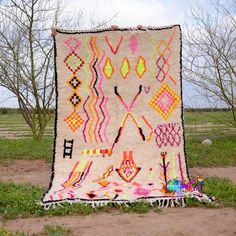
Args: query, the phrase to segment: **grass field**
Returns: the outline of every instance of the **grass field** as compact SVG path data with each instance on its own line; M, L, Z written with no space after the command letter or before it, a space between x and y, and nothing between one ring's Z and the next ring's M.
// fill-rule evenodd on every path
M223 125L217 124L218 121L212 118L222 119L227 122L228 116L228 112L203 112L199 113L195 112L185 112L185 121L186 147L189 164L190 167L200 166L204 167L213 166L236 166L236 130ZM13 131L19 133L26 134L24 138L12 139L0 138L0 163L6 163L18 159L43 159L47 161L51 161L51 156L53 140L53 118L49 123L46 133L47 135L40 141L35 141L30 138L30 131L19 114L8 114L4 115L0 115L0 133L2 128L4 131L8 130L8 132ZM210 138L214 143L210 146L204 146L199 143L205 138Z

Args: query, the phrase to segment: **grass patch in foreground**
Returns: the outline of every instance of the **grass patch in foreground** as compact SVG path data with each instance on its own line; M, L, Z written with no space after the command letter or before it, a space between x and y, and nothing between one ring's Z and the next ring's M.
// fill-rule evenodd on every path
M45 191L43 188L30 185L26 184L22 184L6 183L0 182L0 214L2 214L4 219L13 219L17 217L42 216L48 215L49 216L53 216L76 215L86 215L98 211L106 211L110 206L101 207L94 209L90 206L86 206L81 204L75 204L71 206L68 202L62 205L65 207L56 207L55 209L51 208L48 210L44 210L43 207L38 204L42 196Z
M29 185L19 185L11 183L4 183L0 182L0 214L2 214L4 219L11 219L19 217L41 216L50 215L48 216L80 215L86 215L95 212L110 211L108 210L115 209L110 205L102 207L94 208L77 203L72 205L68 204L64 204L64 207L57 207L54 209L44 210L41 206L37 204L42 196L45 189ZM217 202L220 207L236 207L236 187L233 183L228 180L215 177L211 177L206 179L205 184L205 193L216 197ZM141 202L139 203L133 204L129 207L121 206L117 206L117 208L125 212L145 213L151 208L148 203ZM191 200L187 200L187 206L203 206L203 204Z
M53 140L51 139L34 140L32 139L17 139L13 140L9 139L0 139L0 163L7 163L11 162L15 160L22 159L32 160L33 159L44 159L48 161L49 161L51 157Z
M234 132L222 133L218 130L208 132L204 132L196 136L187 136L186 141L187 158L188 158L189 167L201 166L202 167L225 166L236 166L236 154L235 156L236 150L236 133ZM199 142L206 138L210 138L214 144L211 145L203 145Z
M34 234L31 236L67 236L72 235L72 234L71 230L67 229L64 228L58 225L45 225L43 230L44 231L38 234ZM2 227L1 229L0 227L0 236L26 236L30 235L28 233L20 232L18 231L13 233Z
M206 178L204 190L204 193L208 194L210 196L214 196L216 199L216 204L218 205L207 205L200 202L195 199L186 198L186 202L187 206L191 207L192 206L196 206L217 207L232 207L236 208L236 185L235 185L229 180L224 178L212 177L208 177L210 178Z

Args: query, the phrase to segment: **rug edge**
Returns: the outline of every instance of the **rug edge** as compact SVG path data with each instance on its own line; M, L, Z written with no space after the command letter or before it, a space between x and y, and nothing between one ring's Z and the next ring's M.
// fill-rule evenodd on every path
M151 26L133 27L116 27L118 28L108 27L99 28L89 29L66 29L59 27L55 26L57 27L52 28L52 31L55 32L67 34L73 34L92 33L100 33L110 31L145 31L152 30L156 31L161 30L171 29L175 27L177 27L181 28L180 24L171 24L173 25L161 26Z

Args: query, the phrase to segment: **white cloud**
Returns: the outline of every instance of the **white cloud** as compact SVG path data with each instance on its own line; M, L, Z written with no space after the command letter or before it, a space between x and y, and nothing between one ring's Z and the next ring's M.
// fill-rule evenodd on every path
M112 20L109 24L115 24L121 27L129 26L146 25L159 26L166 25L184 23L184 9L186 5L186 0L171 1L169 0L104 0L79 0L68 0L67 9L65 9L73 14L79 10L83 10L86 18L85 21L85 25L87 28L90 24L90 16L93 15L95 19L108 19L112 17L115 13L118 13L117 17Z

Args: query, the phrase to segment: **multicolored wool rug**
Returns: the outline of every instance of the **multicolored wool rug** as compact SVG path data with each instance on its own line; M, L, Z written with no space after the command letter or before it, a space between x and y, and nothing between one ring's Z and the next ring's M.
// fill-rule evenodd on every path
M189 183L188 169L186 163L183 120L181 66L181 32L179 24L167 27L159 28L136 28L100 29L89 31L72 31L57 29L54 38L56 77L56 116L52 179L49 188L42 201L44 206L62 202L80 202L96 206L111 203L130 203L140 201L157 202L162 206L182 205L186 194L183 186ZM178 184L182 186L178 192L175 188ZM167 183L172 183L173 191Z

